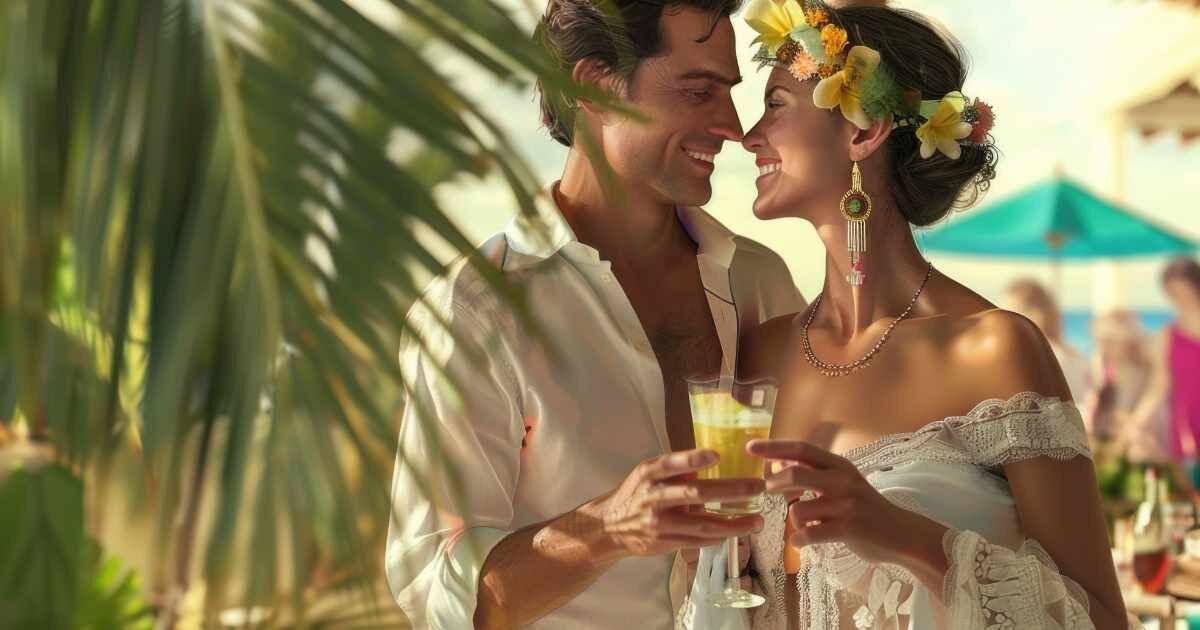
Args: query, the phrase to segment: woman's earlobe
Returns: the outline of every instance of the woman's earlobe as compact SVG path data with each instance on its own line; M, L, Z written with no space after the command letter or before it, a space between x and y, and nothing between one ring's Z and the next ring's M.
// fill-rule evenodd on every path
M874 121L868 129L857 130L851 140L849 155L852 161L862 161L867 159L882 147L890 136L894 126L890 115L884 119Z

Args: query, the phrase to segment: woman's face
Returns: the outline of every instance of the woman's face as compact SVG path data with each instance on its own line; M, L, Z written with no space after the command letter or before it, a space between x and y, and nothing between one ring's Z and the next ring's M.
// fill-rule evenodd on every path
M1182 279L1171 279L1164 286L1164 290L1175 311L1179 313L1200 313L1200 295L1190 283Z
M839 114L818 108L812 103L812 93L817 80L798 82L785 69L773 68L765 90L765 108L763 116L745 136L743 146L755 155L760 174L756 181L758 194L753 206L754 214L762 220L790 216L810 217L811 210L837 201L829 201L830 193L847 187L851 164L847 156L847 144L853 132L852 125Z

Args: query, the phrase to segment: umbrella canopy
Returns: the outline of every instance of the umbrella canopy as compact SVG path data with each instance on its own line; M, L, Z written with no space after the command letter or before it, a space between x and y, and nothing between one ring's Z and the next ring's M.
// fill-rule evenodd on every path
M1067 179L1056 176L920 237L919 242L925 250L981 256L1022 258L1077 259L1114 258L1189 252L1196 250L1196 243L1129 210L1106 201Z

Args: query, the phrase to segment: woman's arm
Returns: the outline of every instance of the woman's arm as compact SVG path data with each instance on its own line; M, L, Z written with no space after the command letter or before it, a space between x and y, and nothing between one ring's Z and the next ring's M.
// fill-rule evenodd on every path
M1151 356L1151 375L1146 389L1131 412L1131 425L1141 427L1152 427L1155 414L1161 409L1169 390L1170 378L1168 359L1168 353L1169 335L1168 330L1163 330L1154 341ZM1188 435L1188 439L1195 439Z

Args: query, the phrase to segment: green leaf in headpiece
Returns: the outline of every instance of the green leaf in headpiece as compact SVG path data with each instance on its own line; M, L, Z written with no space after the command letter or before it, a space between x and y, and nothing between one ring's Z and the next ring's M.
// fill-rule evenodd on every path
M905 105L900 87L884 66L880 65L867 75L862 78L859 84L859 96L864 111L873 120L881 120L891 114L901 117L912 114L911 108Z

